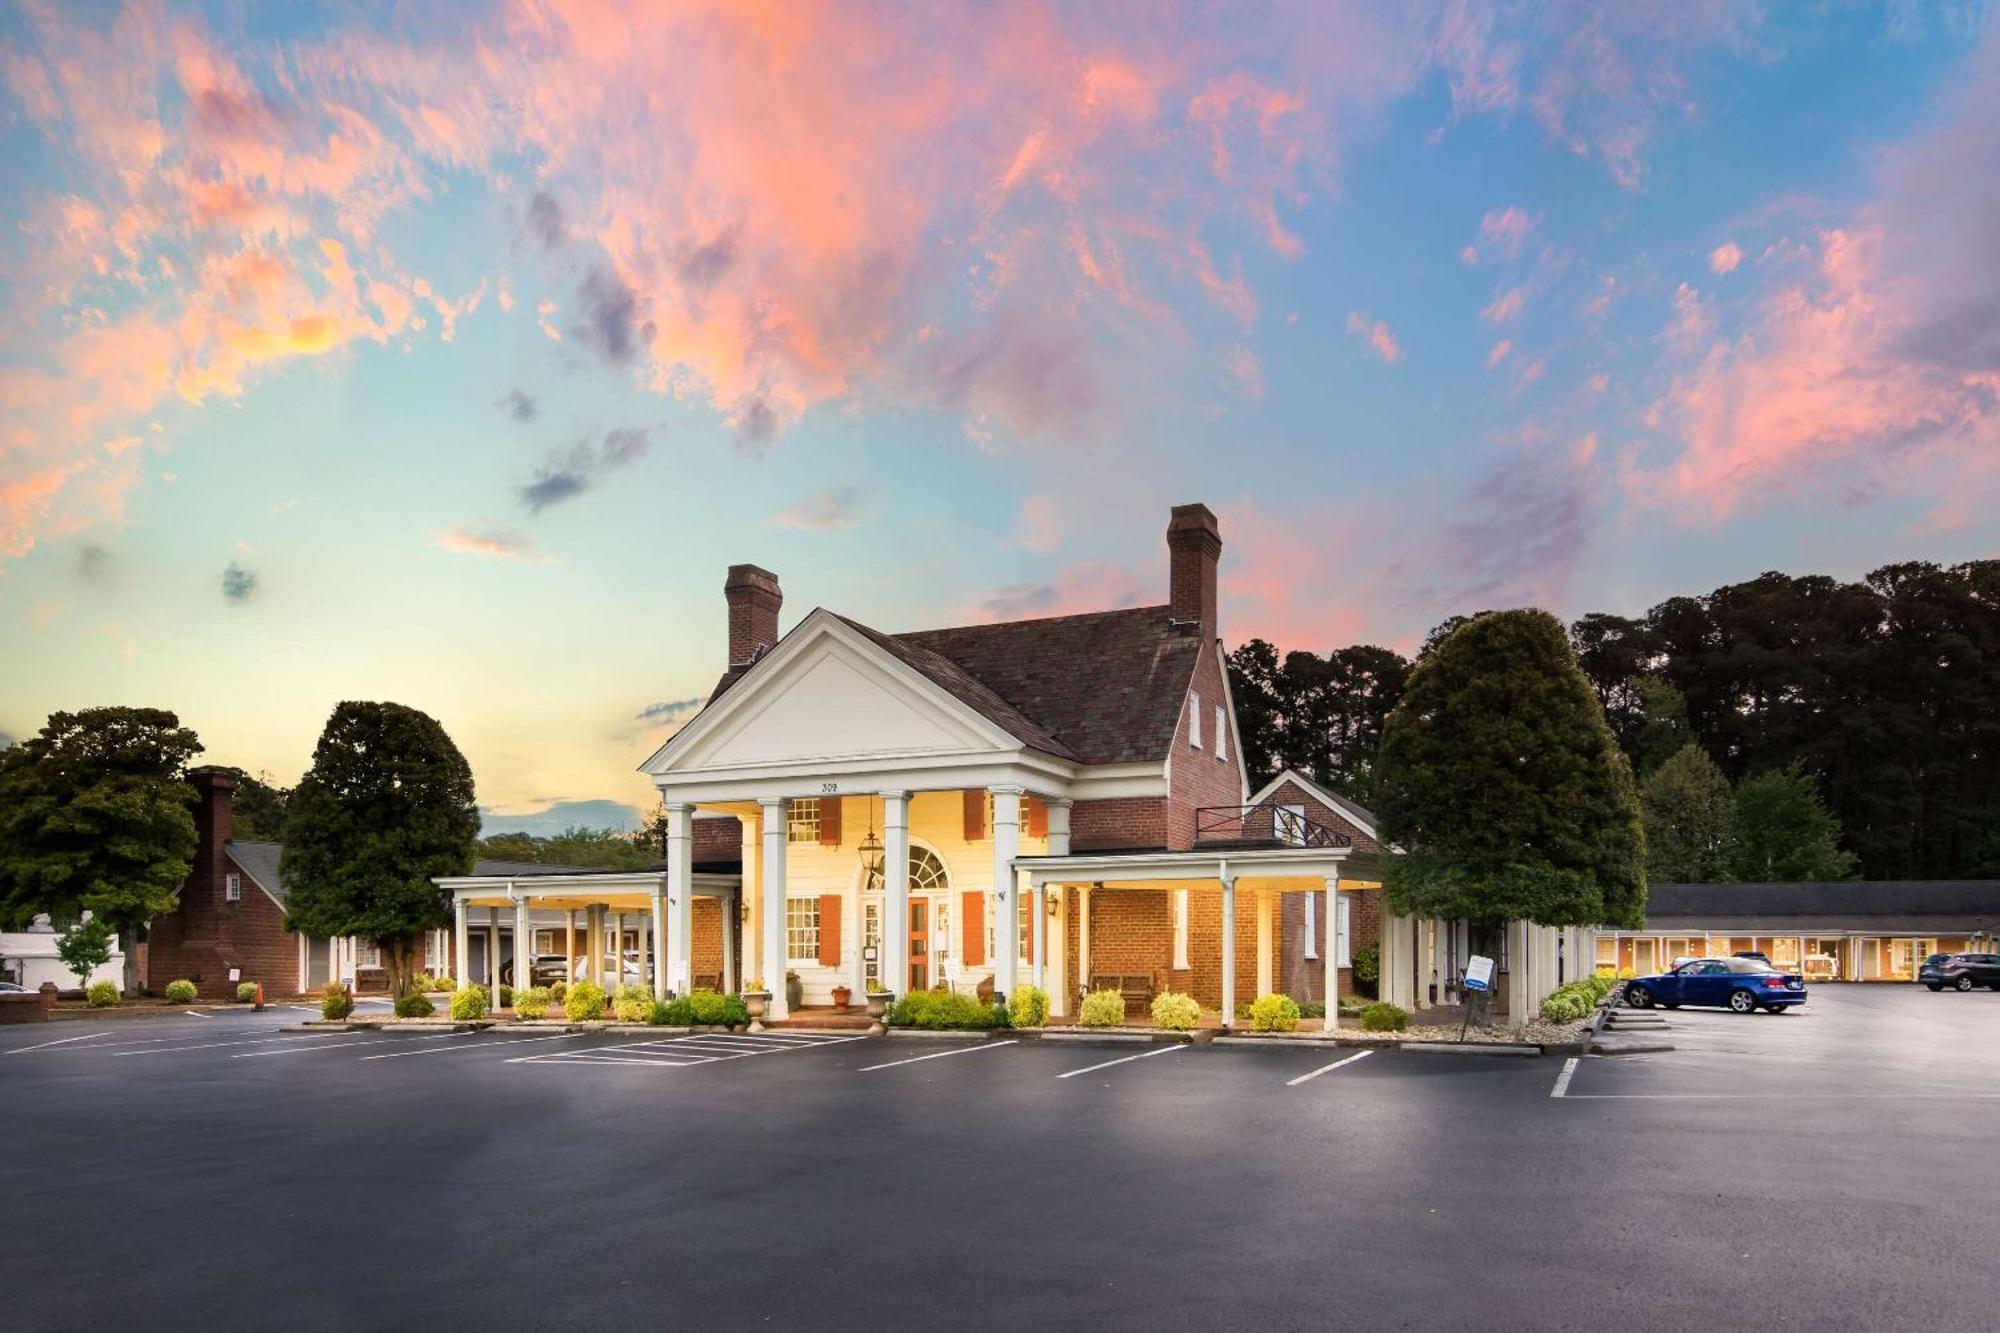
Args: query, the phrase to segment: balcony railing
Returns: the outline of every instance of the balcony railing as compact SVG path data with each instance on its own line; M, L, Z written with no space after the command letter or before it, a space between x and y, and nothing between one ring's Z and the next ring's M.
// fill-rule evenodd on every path
M1197 808L1194 843L1199 846L1225 845L1259 847L1339 848L1353 845L1350 837L1295 810L1272 804L1254 806Z

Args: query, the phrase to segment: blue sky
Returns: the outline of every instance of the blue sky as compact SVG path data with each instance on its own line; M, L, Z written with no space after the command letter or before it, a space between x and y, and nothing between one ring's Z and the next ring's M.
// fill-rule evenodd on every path
M1161 600L1166 507L1201 498L1225 521L1224 635L1322 649L1361 639L1409 647L1443 616L1505 604L1626 612L1773 568L1854 576L1886 561L1990 555L1999 412L2000 50L1986 4L1123 7L589 6L523 1L442 9L26 5L0 10L0 301L0 631L0 733L26 735L52 710L115 702L174 707L222 761L294 780L336 701L390 697L436 713L472 759L484 803L517 813L562 800L644 801L634 768L720 670L724 566L749 559L781 573L790 620L823 603L890 629Z

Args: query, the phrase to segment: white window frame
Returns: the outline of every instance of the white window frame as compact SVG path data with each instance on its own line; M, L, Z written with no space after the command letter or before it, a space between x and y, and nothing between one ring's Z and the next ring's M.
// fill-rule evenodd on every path
M818 798L794 798L787 803L786 823L788 843L817 843L820 838L820 807Z
M819 965L819 950L821 934L820 901L819 896L788 896L786 902L785 932L787 961L792 964Z
M242 876L237 873L231 872L225 874L224 897L224 902L237 902L242 900Z
M1214 752L1218 761L1227 761L1227 732L1225 708L1218 703L1214 708Z
M357 938L355 942L355 966L357 971L365 969L375 970L382 967L380 944Z
M1032 910L1033 906L1033 896L1031 891L1016 889L1017 907L1017 960L1027 962L1030 957L1031 932L1033 924Z
M1308 960L1317 960L1319 956L1316 923L1317 912L1316 901L1320 895L1316 893L1307 893L1303 895L1304 901L1304 917L1303 944L1304 958Z
M1305 806L1301 804L1285 804L1273 806L1273 835L1278 842L1291 846L1303 846L1305 841Z
M1335 962L1336 968L1352 968L1351 917L1351 900L1344 894L1337 898L1337 909L1338 925L1336 943L1337 952Z
M1173 943L1173 969L1178 970L1189 970L1189 889L1178 889L1173 891L1170 903Z
M1201 700L1198 692L1190 691L1190 700L1189 717L1190 721L1189 734L1190 748L1198 751L1202 749L1202 727Z

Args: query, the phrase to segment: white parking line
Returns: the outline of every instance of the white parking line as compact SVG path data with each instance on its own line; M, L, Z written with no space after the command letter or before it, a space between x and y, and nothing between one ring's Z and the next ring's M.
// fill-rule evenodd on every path
M100 1038L110 1034L103 1032L96 1032L75 1036L8 1050L5 1054L14 1055L61 1045Z
M560 1051L510 1058L507 1063L615 1064L677 1067L777 1054L865 1039L866 1034L855 1034L805 1038L728 1034L701 1034L623 1043L593 1049Z
M987 1042L958 1049L936 1052L861 1068L858 1072L870 1072L930 1060L996 1049L1017 1044L1013 1038L996 1042Z
M376 1044L384 1040L392 1041L396 1038L372 1038L352 1041L318 1042L288 1050L276 1050L240 1053L231 1057L237 1059L314 1052L357 1044Z
M523 1044L554 1040L561 1040L585 1035L581 1033L561 1033L545 1036L502 1039L484 1043L463 1043L455 1045L426 1047L419 1049L361 1057L364 1061L420 1055L444 1053L485 1048L494 1045Z
M207 1019L215 1017L214 1015L195 1010L186 1010L185 1013L190 1016Z
M1373 1051L1363 1050L1313 1070L1307 1073L1287 1081L1286 1086L1296 1086L1371 1055Z
M145 1056L236 1046L248 1044L269 1044L297 1040L292 1036L274 1036L264 1038L235 1040L174 1046L157 1046L151 1049L113 1051L114 1057Z
M1117 1065L1186 1049L1184 1043L1162 1047L1137 1054L1111 1060L1083 1068L1070 1071L1054 1076L1059 1079L1066 1079Z
M1569 1057L1565 1061L1550 1094L1551 1098L1558 1099L1566 1097L1568 1088L1579 1063L1579 1057Z

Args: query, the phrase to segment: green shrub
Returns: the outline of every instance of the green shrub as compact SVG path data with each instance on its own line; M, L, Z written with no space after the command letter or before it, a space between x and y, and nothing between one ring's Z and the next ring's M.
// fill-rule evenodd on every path
M690 1026L694 1021L692 999L688 996L678 996L672 999L654 1003L645 1021L652 1025Z
M639 1023L647 1021L656 1002L648 988L628 985L619 987L613 1002L613 1012L618 1022Z
M476 1020L485 1016L488 1010L488 997L483 987L476 985L468 985L454 992L450 1004L450 1016L453 1020L462 1021Z
M169 1003L178 1004L193 1003L197 997L197 990L192 982L184 979L178 979L168 983L164 992L164 997Z
M1325 1018L1325 1004L1321 1001L1309 1001L1298 1001L1299 1015L1301 1019L1310 1020L1318 1020Z
M564 1003L565 1014L571 1021L586 1021L602 1019L605 1011L605 994L603 988L594 982L583 980L568 988Z
M396 1016L403 1018L425 1018L433 1016L436 1011L436 1005L421 991L415 991L395 999L393 1009Z
M564 1003L567 994L568 986L566 981L558 980L547 988L548 996L551 1003L558 1004Z
M1251 1004L1250 1023L1252 1031L1275 1032L1291 1032L1297 1029L1300 1016L1299 1005L1287 995L1271 993L1260 996Z
M117 1005L122 997L118 983L107 980L100 980L90 984L86 991L87 1002L90 1007L108 1007Z
M1121 1026L1125 1019L1125 1003L1122 992L1106 989L1091 992L1084 997L1079 1010L1078 1021L1081 1026L1092 1027Z
M1402 1031L1408 1027L1408 1014L1400 1007L1388 1002L1377 1002L1367 1005L1360 1013L1360 1026L1368 1031Z
M500 989L501 1000L499 1008L512 1008L514 1001L514 988L503 984Z
M1179 1031L1191 1030L1199 1024L1200 1010L1197 1002L1189 995L1172 992L1163 992L1154 999L1151 1006L1151 1012L1154 1025L1162 1028Z
M247 981L240 983L235 989L235 1000L240 1003L247 1003L254 1002L258 997L259 989L257 983Z
M1350 994L1340 996L1338 1003L1338 1013L1343 1016L1357 1016L1373 1002L1362 997Z
M747 1008L740 996L722 994L704 989L694 991L688 998L692 1023L733 1026L749 1023Z
M1032 985L1018 985L1009 998L1008 1009L1010 1026L1016 1028L1039 1028L1046 1022L1049 1009L1048 994L1040 988Z
M1542 1000L1540 1007L1540 1015L1543 1020L1554 1023L1570 1022L1588 1016L1594 1007L1594 1002L1583 992L1564 987L1553 992Z
M1376 997L1380 974L1380 945L1373 943L1368 943L1355 948L1352 953L1351 973L1357 989L1364 995L1371 998Z
M345 1019L352 1013L354 1006L352 997L343 985L336 983L325 986L321 1008L322 1017L327 1020L334 1021Z
M942 990L912 991L899 999L890 1011L889 1018L892 1025L930 1030L964 1029L977 1030L1008 1027L1010 1019L1005 1005L983 1003L975 997Z
M513 1010L518 1017L526 1019L539 1019L544 1017L552 1001L552 997L548 988L537 986L514 992L513 1000Z

